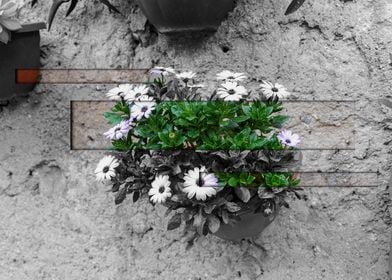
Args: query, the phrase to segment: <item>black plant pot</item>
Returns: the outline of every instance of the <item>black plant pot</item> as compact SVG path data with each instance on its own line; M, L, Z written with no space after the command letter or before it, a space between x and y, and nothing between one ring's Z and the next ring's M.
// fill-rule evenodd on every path
M142 10L148 19L157 29L161 33L173 33L199 31L216 31L222 21L226 18L228 13L234 8L234 0L138 0L139 5Z
M35 84L20 84L16 83L16 69L31 68L40 68L40 35L39 30L46 28L45 23L36 23L34 24L23 25L21 29L11 34L11 41L6 44L0 43L0 56L1 60L0 67L0 101L8 100L16 94L30 92L33 88Z
M252 213L240 214L239 216L241 220L234 225L230 225L222 223L219 229L215 234L217 236L225 240L239 242L243 239L250 238L254 238L260 235L261 232L272 223L278 214L280 208L274 207L272 214L266 215L263 213Z

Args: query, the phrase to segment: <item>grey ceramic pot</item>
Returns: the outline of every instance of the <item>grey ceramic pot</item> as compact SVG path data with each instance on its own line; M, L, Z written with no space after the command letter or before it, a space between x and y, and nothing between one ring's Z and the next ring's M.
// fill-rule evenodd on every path
M199 31L215 31L228 14L234 7L234 0L138 0L138 4L148 19L157 29L161 33L173 33Z
M35 24L23 25L21 29L11 34L11 41L6 44L0 43L0 56L1 60L0 67L0 84L1 88L0 95L0 101L4 101L9 99L16 94L30 92L34 86L33 84L16 84L16 69L27 68L40 68L40 35L39 30L45 28L45 23L37 23Z
M263 213L248 213L239 215L241 220L233 226L225 224L221 224L220 229L214 234L221 238L226 240L238 242L246 238L250 238L259 236L262 231L269 225L272 223L278 214L278 207L276 207L271 214L267 216Z

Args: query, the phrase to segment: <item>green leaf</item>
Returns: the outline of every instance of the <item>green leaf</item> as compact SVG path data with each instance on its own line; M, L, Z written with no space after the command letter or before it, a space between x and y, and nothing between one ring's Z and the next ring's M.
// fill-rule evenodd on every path
M124 187L120 189L115 198L115 203L116 205L120 204L125 200L127 192L127 188L125 187Z
M230 223L229 222L229 214L226 210L222 209L222 213L221 218L222 216L222 221L226 224Z
M150 130L148 126L139 126L134 129L134 134L143 138L148 138L153 136L154 134L154 132Z
M228 185L231 187L236 187L238 186L238 182L237 178L233 177L231 177L228 181Z
M3 44L7 44L9 42L10 38L10 33L6 30L4 28L2 32L0 32L0 42L5 43Z
M18 21L8 18L1 18L0 25L2 25L7 29L11 31L15 31L22 28L22 26Z
M247 188L241 187L239 188L235 188L235 194L245 203L246 203L250 200L251 196L250 192Z
M251 111L251 107L248 105L242 105L242 109L244 113L248 116L250 116Z
M191 138L195 138L199 137L200 133L198 130L194 129L193 129L189 131L188 130L187 136Z
M268 106L266 109L266 113L267 115L271 115L273 113L274 109L274 107L272 106Z
M288 117L289 116L278 115L280 116L275 116L270 119L271 123L271 125L277 128L282 128L282 126L283 126L286 121L287 123Z
M293 13L301 7L305 1L306 0L293 0L290 4L285 13L285 15L289 15L289 14Z
M239 127L238 123L232 120L225 120L220 122L220 127L223 128L230 129Z
M175 147L181 147L183 146L186 139L186 137L184 136L176 136Z
M246 115L242 115L244 116L240 116L233 118L233 120L234 122L239 123L246 121L250 119L250 116Z
M160 132L162 133L158 133L159 139L165 144L169 145L171 141L170 140L169 135L170 134L166 133Z
M169 221L167 228L167 230L173 230L179 227L180 227L181 223L181 215L180 213L176 213Z
M146 149L151 150L157 150L161 149L161 145L159 144L147 144L145 147Z
M101 2L109 8L109 11L113 11L119 14L121 14L120 11L107 0L100 0L100 2Z
M268 173L264 175L265 179L265 182L266 186L273 188L289 187L290 185L289 179L287 174L282 174Z
M105 111L104 116L109 124L114 125L116 125L120 123L123 119L118 113L110 112L106 112Z
M220 226L220 221L216 216L212 215L209 215L207 221L208 219L208 227L211 233L215 233L219 230Z
M247 178L247 183L246 181L247 185L250 185L255 181L256 177L250 174L249 174Z
M140 191L135 191L133 195L133 202L137 202L140 197Z
M239 212L237 211L241 210L241 207L236 204L237 203L231 202L227 202L225 205L228 211L233 213L235 212Z
M204 226L206 222L206 217L204 217L200 210L199 213L194 216L194 221L193 225L196 227L197 231L200 235L203 235L204 230Z

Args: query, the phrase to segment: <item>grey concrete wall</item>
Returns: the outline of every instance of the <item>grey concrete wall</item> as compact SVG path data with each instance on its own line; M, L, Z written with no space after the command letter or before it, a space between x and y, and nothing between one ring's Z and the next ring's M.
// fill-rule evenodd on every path
M340 1L336 0L315 1L309 0L300 11L288 17L282 15L289 1L239 0L235 9L215 34L194 39L189 35L172 39L154 33L134 1L117 1L113 3L120 7L124 16L111 14L97 1L84 1L70 17L64 18L65 11L61 10L50 32L42 31L42 63L45 68L144 68L157 64L196 71L211 78L218 70L227 69L249 73L251 78L275 80L287 86L294 94L294 100L357 100L355 151L314 152L308 159L323 166L325 171L348 170L355 171L380 170L381 181L377 188L335 189L320 188L306 189L307 201L291 200L291 209L284 209L278 218L257 240L266 250L246 243L232 244L212 236L200 240L187 251L180 231L166 232L165 227L167 220L161 207L154 208L142 201L132 204L129 200L117 208L106 187L95 183L93 171L103 152L83 151L70 151L70 100L102 100L109 85L70 86L60 85L39 85L33 93L12 103L0 111L0 221L0 279L285 279L364 279L388 279L387 268L391 221L389 212L390 200L385 181L391 167L389 159L392 142L391 108L379 99L391 99L392 2L385 0ZM24 1L19 17L26 22L46 19L50 3L43 1L33 9Z

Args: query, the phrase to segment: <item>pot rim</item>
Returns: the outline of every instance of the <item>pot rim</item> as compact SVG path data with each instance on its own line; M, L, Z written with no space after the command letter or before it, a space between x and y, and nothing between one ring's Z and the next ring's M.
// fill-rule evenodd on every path
M46 27L46 23L44 22L35 22L37 23L23 24L22 23L22 28L13 32L17 33L23 33L39 31L39 30L47 28Z

